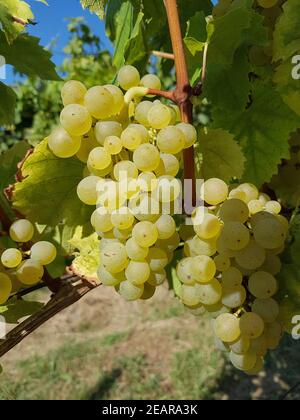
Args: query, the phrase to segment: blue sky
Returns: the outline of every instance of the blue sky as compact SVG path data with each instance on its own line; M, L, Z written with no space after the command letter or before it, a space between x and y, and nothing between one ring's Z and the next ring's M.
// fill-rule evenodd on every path
M57 65L61 63L64 57L63 48L66 44L68 39L67 22L67 17L76 17L83 16L94 32L100 37L102 44L108 48L110 48L110 44L105 34L105 28L104 23L96 16L87 11L82 9L79 0L48 0L49 7L35 0L27 0L31 5L37 22L37 26L29 26L29 33L41 38L41 44L45 46L49 45L53 39L57 41L53 53L54 53L53 60ZM12 83L14 79L11 68L8 65L7 74L7 79L8 83ZM217 0L212 1L216 4Z

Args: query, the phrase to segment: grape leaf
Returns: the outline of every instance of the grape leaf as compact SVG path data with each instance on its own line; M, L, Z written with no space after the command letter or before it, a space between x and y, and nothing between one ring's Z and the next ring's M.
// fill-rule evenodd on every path
M20 320L25 317L27 317L39 311L44 305L43 303L17 299L18 298L12 298L7 302L5 306L0 306L0 313L5 319L8 324L16 324Z
M300 169L295 166L291 165L287 165L285 166L281 166L279 169L278 175L275 175L272 179L271 183L271 187L275 192L277 197L282 201L285 206L290 207L297 207L300 203Z
M278 21L275 27L274 34L274 40L273 49L274 55L273 57L274 61L284 60L284 61L291 57L294 54L299 53L300 49L300 27L299 23L300 7L300 2L297 0L289 0L282 5L283 12Z
M16 69L18 71L29 76L37 76L45 80L61 80L57 73L56 74L55 66L51 60L51 53L38 44L40 39L26 34L22 34L16 39L12 45L8 44L3 33L0 33L0 55L4 56L7 64L13 65Z
M229 182L233 178L241 178L243 174L245 160L241 148L236 142L231 134L221 129L210 129L206 130L201 130L200 132L197 151L201 152L201 157L202 161L200 169L200 173L205 180L213 177L217 177L224 180L225 182Z
M204 12L202 11L196 13L191 19L188 24L188 28L184 40L185 44L188 49L193 56L198 52L202 51L206 41L207 41L207 32L206 27L207 25Z
M16 144L6 152L0 156L0 204L6 213L12 217L14 217L14 215L3 192L4 189L15 182L15 176L17 172L17 166L22 160L25 156L30 146L24 141L23 141Z
M34 19L34 16L28 3L20 0L2 0L0 7L0 22L2 26L2 29L5 34L6 39L8 43L12 43L24 29L25 27L23 24L13 21L13 17L21 19L25 22L29 22L29 21Z
M82 4L83 9L88 9L91 13L95 13L100 19L104 19L105 15L105 7L108 1L109 0L80 0L81 6Z
M89 277L97 277L97 271L99 267L100 263L100 241L97 233L93 233L93 234L87 237L83 237L83 233L82 228L78 228L74 236L69 242L72 247L77 250L75 253L75 258L72 264L78 274Z
M277 85L277 89L280 93L285 103L300 117L300 84L298 79L292 77L293 70L295 65L293 64L291 60L288 60L277 66L273 79Z
M148 60L148 56L147 47L145 41L144 33L142 25L144 14L140 12L137 17L136 22L129 40L126 45L125 59L126 63L131 64L135 64L141 62L145 59L145 68ZM141 68L140 66L137 67Z
M15 109L17 97L16 94L13 89L0 82L0 125L8 125L13 123L14 121L15 113Z
M76 158L62 159L55 157L47 147L47 140L43 140L36 148L33 154L28 157L23 165L22 172L24 179L22 182L16 184L13 199L13 205L22 214L35 222L51 226L55 226L64 221L69 227L83 225L89 222L93 207L84 205L79 199L76 192L77 186L83 177L84 165Z

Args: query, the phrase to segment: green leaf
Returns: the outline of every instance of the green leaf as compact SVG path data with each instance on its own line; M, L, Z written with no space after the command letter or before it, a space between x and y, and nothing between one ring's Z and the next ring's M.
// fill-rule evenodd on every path
M277 198L279 198L285 206L294 208L300 205L300 170L297 166L291 165L287 165L285 166L281 166L279 169L278 175L275 175L272 179L271 184L271 188L275 191Z
M0 82L0 125L6 125L13 124L14 121L16 104L17 96L13 89Z
M147 65L148 54L142 25L143 21L144 14L140 12L138 15L136 22L129 40L126 45L125 59L126 63L130 64L134 64L140 62L146 58L146 63Z
M198 52L202 51L204 46L207 39L207 32L206 27L207 25L204 12L202 11L196 13L188 23L188 27L184 41L186 46L192 55L194 55Z
M78 273L84 276L91 277L97 277L97 271L99 267L100 263L100 241L97 233L93 233L93 234L87 237L83 237L83 232L81 228L78 228L73 238L69 241L72 247L76 249L75 258L72 264Z
M12 43L25 28L24 25L13 21L13 17L21 19L25 22L29 22L29 21L34 19L34 16L32 12L29 4L23 1L19 0L1 0L0 11L0 22L2 26L2 30L4 31L6 39L8 43Z
M0 204L4 209L6 213L12 217L14 216L7 200L4 195L3 190L11 184L15 183L15 176L18 170L17 166L22 160L25 157L26 153L29 149L29 145L24 141L23 141L16 144L6 152L0 156Z
M220 110L218 117L218 125L225 128L235 135L236 139L240 142L245 156L247 160L246 163L244 177L245 181L252 182L258 186L270 180L273 175L277 173L278 167L282 159L289 157L289 140L290 134L296 130L300 124L300 120L282 100L280 96L274 89L273 85L269 84L257 83L253 88L252 104L242 113L236 113L232 116L230 110Z
M201 153L202 163L201 162L200 172L204 179L207 179L217 177L227 182L234 178L240 179L243 175L245 160L245 158L240 147L236 142L231 134L221 129L211 129L207 130L201 130L198 143L199 147L195 150Z
M27 317L39 311L44 305L43 303L17 299L13 298L7 302L5 306L0 306L0 313L5 319L8 324L16 324L20 320L25 317Z
M274 34L274 42L273 47L274 55L273 57L274 61L284 60L284 61L293 56L293 54L299 53L300 49L300 27L299 23L300 9L300 2L297 0L289 0L282 5L283 12L276 24Z
M21 182L16 184L13 200L14 207L22 214L35 222L51 226L55 226L64 221L67 226L71 227L82 226L89 222L93 207L84 205L79 199L77 195L77 186L83 177L84 165L76 158L62 159L55 157L47 147L47 140L43 140L36 148L34 152L25 162L22 169L22 173L25 179Z
M7 64L13 65L16 69L18 71L29 76L37 76L45 80L61 80L57 74L55 68L55 66L51 60L51 53L38 44L40 39L26 34L22 34L16 39L12 45L8 44L3 33L0 33L0 55L4 56Z
M100 19L104 19L105 15L105 7L108 2L108 0L80 0L81 6L82 4L83 9L88 9L91 13L95 13Z

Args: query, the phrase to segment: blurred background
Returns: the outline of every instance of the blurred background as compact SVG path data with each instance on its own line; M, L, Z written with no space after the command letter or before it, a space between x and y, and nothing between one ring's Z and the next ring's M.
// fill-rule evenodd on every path
M52 319L3 358L4 373L0 378L0 399L85 399L89 400L120 399L300 399L300 387L295 386L299 379L300 353L300 343L286 337L281 348L268 356L265 372L258 377L252 378L236 371L226 361L227 356L215 350L209 317L196 318L189 314L166 287L159 288L157 293L150 302L126 303L109 288L100 287L77 304ZM80 80L89 85L107 83L113 80L115 72L111 57L112 47L105 35L104 24L95 16L83 11L78 0L49 0L49 8L35 1L30 2L37 17L37 25L30 28L30 33L40 37L42 44L48 46L63 78ZM56 82L43 82L37 79L25 79L8 68L8 81L16 89L19 99L15 126L0 130L0 153L21 139L26 139L33 145L42 140L56 123L61 106L60 91L61 84ZM37 292L34 300L45 301L50 297L44 292Z

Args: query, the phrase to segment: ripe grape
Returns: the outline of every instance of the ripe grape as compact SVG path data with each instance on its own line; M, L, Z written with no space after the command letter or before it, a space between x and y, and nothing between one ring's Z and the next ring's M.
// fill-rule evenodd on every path
M244 287L240 285L237 286L228 288L229 287L223 287L223 289L222 304L232 309L241 307L245 302L247 297L246 291Z
M221 272L227 271L230 267L230 260L226 253L222 254L220 254L215 257L214 260L217 270Z
M247 206L243 201L236 198L231 198L233 199L229 199L223 203L221 207L220 206L219 217L225 222L239 222L243 224L248 220L249 216L249 210Z
M215 237L220 233L221 229L221 224L220 220L214 215L208 213L204 215L203 220L200 224L194 224L194 228L196 233L200 238L205 240L210 239Z
M44 269L40 262L36 261L32 259L29 259L22 263L20 267L18 269L16 275L17 273L17 278L21 283L26 285L29 286L34 285L38 283L42 280L44 273Z
M97 191L99 187L99 183L101 182L101 178L100 178L96 176L90 176L83 179L80 182L77 187L77 193L79 198L84 204L91 205L96 205L98 200L98 193Z
M184 123L180 123L175 126L184 134L185 143L184 148L185 149L191 147L196 143L197 139L197 132L194 126L190 124Z
M149 252L149 248L145 247L141 247L133 238L129 238L125 245L127 254L130 259L136 261L142 261L146 260L147 257Z
M243 276L241 272L235 267L230 267L229 269L222 273L222 284L224 288L233 288L241 285L243 280Z
M60 117L60 121L63 128L72 136L81 136L89 132L92 126L92 120L91 116L88 111L84 106L77 104L70 104L65 107L62 111Z
M114 227L115 227L120 230L124 230L129 229L131 228L134 222L134 217L130 210L126 207L120 207L122 208L116 210L112 212L111 217L111 221Z
M239 339L241 334L239 322L240 323L238 318L232 314L225 313L218 316L214 323L214 331L216 336L221 340L226 343L232 343Z
M248 288L252 295L260 299L266 299L271 297L277 292L278 288L277 280L270 274L266 272L262 271L258 271L250 276L248 284Z
M166 128L169 124L171 120L172 116L172 114L169 107L161 103L157 103L159 104L154 104L149 110L147 116L150 127L160 130Z
M98 121L95 127L95 136L97 141L103 146L106 138L110 136L115 136L120 138L123 130L122 129L122 125L119 123L115 121Z
M192 262L193 260L193 270L194 278L195 278L197 282L205 284L205 283L209 283L214 277L216 273L216 265L213 259L207 256L203 255L199 255L194 257L193 256Z
M144 292L144 284L140 285L135 285L131 282L127 280L122 282L121 282L117 290L118 290L119 294L126 300L128 301L132 301L137 300L141 298Z
M268 201L265 205L265 210L270 213L278 215L281 211L281 206L279 202L275 201Z
M275 218L271 218L259 221L254 225L253 229L254 237L257 243L261 246L266 249L274 249L280 247L284 242L286 238L286 231L283 225Z
M188 306L191 307L198 305L200 302L200 297L197 288L193 285L191 285L183 284L181 288L181 298L183 303Z
M180 129L175 126L169 126L164 128L158 133L157 138L157 146L161 152L169 154L176 154L182 151L185 145L185 138L183 133ZM155 108L153 107L150 112Z
M141 85L150 89L161 90L161 82L159 78L156 75L152 74L146 74L141 80Z
M257 338L261 336L264 330L264 322L262 318L256 313L252 312L248 312L244 314L243 314L241 318L240 319L240 325L241 333L245 336L251 339L253 339Z
M118 155L121 151L123 147L122 142L120 138L116 136L107 136L104 142L104 148L106 152L110 155Z
M159 272L161 271L167 266L168 262L168 258L167 254L164 250L157 247L152 247L154 248L150 248L147 258L147 262L149 263L150 269L154 272Z
M156 225L148 221L143 221L136 224L133 229L132 235L136 242L142 247L150 247L154 245L158 238L158 231Z
M108 286L116 286L120 284L121 282L126 280L124 271L121 272L116 274L113 274L106 270L103 266L104 265L100 265L100 266L97 273L99 279L103 285Z
M271 298L267 298L269 299L256 299L253 304L252 307L252 311L259 315L263 320L264 322L269 323L273 323L277 318L279 314L279 306L277 302L273 299Z
M255 242L255 240L251 239L247 246L243 249L237 252L235 256L236 260L236 261L241 267L245 269L252 270L259 268L264 262L266 257L266 253L264 249Z
M54 155L60 158L69 158L77 154L81 147L81 137L77 136L72 136L62 127L56 127L52 132L48 138L48 145L50 149Z
M215 238L205 240L201 239L196 235L190 239L186 240L185 245L185 249L184 247L185 252L188 252L188 255L192 256L203 255L211 257L215 254L217 250Z
M13 248L9 248L4 251L1 256L1 262L5 268L15 268L21 264L23 257L22 258L22 253L17 249Z
M131 65L127 65L122 67L119 71L118 76L118 82L122 89L127 90L140 84L140 75L137 69Z
M250 340L249 338L244 336L240 336L237 340L230 344L230 349L236 354L243 354L247 353L250 348Z
M147 101L141 101L137 106L135 112L135 119L141 124L146 127L150 127L150 125L148 119L148 114L150 110L153 106L153 102Z
M134 152L133 157L133 161L137 168L141 171L150 172L155 171L155 170L158 166L160 162L160 155L158 150L154 145L147 143L139 146L138 146Z
M25 219L19 219L12 224L9 231L10 237L14 242L20 243L24 243L28 242L33 238L34 234L34 228L31 222Z
M109 85L104 85L104 88L110 92L113 97L114 103L113 111L113 115L116 115L120 113L124 107L124 104L125 106L123 91L122 93L121 89L114 85L108 84Z
M124 270L128 265L128 258L125 246L119 242L112 242L105 245L103 249L101 249L101 261L105 269L111 273L114 274L118 273Z
M209 283L205 284L198 284L195 286L197 289L198 296L201 303L207 305L213 305L217 303L221 300L222 294L222 289L221 285L218 280L214 278Z
M12 291L12 283L11 279L7 274L3 273L0 272L0 305L3 305L8 299Z
M178 264L177 267L177 275L179 279L183 284L190 285L194 285L196 281L194 262L193 258L190 257L182 259Z
M232 363L237 369L244 371L248 371L254 368L255 365L257 361L257 357L255 353L249 352L248 352L244 354L237 354L232 351L231 351L229 356Z
M171 154L161 153L160 156L160 161L159 166L155 169L155 173L157 177L164 176L162 175L167 175L175 177L178 173L180 168L180 164L178 160L175 156Z
M117 181L120 181L125 178L134 179L138 178L138 169L135 164L136 163L129 161L126 160L118 162L114 167L114 171L113 172L114 176Z
M91 151L89 156L88 159L88 165L93 169L98 170L102 170L108 167L111 163L112 162L111 155L106 151L104 147L96 147Z
M228 187L225 182L219 179L215 178L212 178L206 181L205 181L201 189L201 198L207 203L211 205L216 205L221 203L225 201L228 196Z
M149 279L150 275L150 267L148 262L146 261L130 261L126 269L125 268L125 273L126 279L135 285L142 285Z
M65 106L72 104L78 104L83 105L84 101L85 93L86 95L87 90L83 83L79 81L73 80L69 80L71 81L66 82L62 88L61 95L64 107Z
M31 259L37 261L41 264L45 266L51 264L55 259L57 255L57 250L55 246L51 243L47 241L39 241L32 246L30 251L31 253Z

